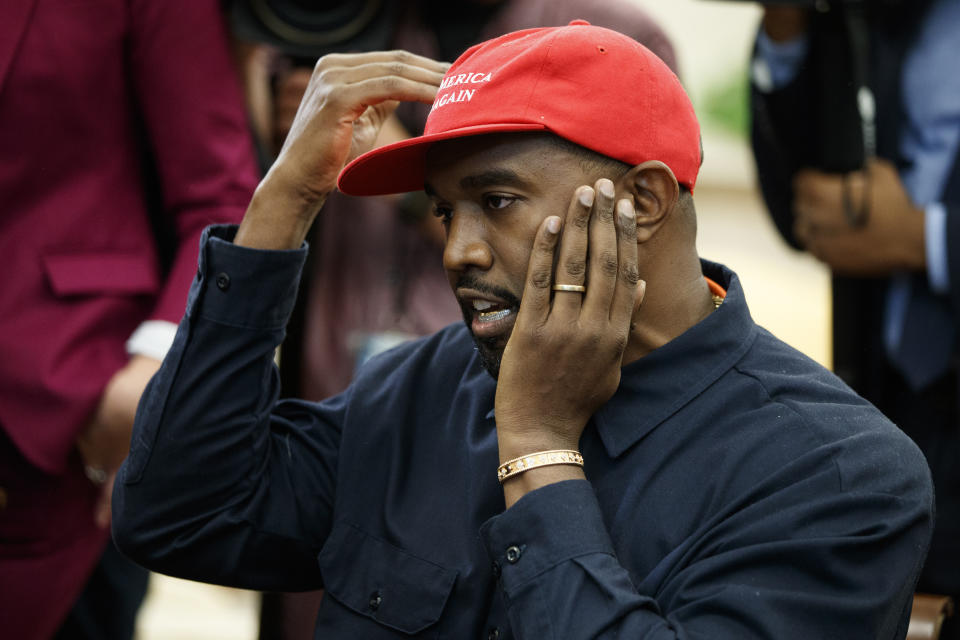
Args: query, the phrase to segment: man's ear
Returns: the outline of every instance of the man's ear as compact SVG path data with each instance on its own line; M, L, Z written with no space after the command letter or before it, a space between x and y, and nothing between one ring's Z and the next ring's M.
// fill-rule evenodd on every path
M666 219L667 215L675 208L679 198L679 185L671 169L661 161L648 161L631 168L621 179L620 188L627 191L632 196L636 213L637 233L637 242L642 243L648 241L657 231Z

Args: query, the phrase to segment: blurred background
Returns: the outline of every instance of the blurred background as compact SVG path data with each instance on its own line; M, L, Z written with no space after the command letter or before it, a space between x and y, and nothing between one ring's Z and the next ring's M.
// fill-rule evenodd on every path
M699 217L700 255L726 264L740 275L753 314L757 322L827 367L831 367L829 271L809 256L789 249L776 232L760 201L748 139L748 58L761 12L753 3L723 3L700 0L632 0L658 21L674 44L682 78L699 115L703 131L705 157L695 196ZM154 575L136 627L138 640L252 640L258 637L260 598L256 593L210 586Z

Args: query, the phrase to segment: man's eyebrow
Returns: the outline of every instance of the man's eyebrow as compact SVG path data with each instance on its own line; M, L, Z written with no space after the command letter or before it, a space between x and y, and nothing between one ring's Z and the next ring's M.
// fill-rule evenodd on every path
M492 169L478 174L470 175L463 177L459 183L460 188L467 190L481 189L493 185L504 185L520 187L524 187L528 184L515 172L508 169ZM436 195L436 190L428 183L424 183L424 190L427 195L432 197Z
M460 180L460 187L466 190L478 189L494 185L527 186L526 184L517 173L508 169L492 169L481 173L473 175L466 176Z

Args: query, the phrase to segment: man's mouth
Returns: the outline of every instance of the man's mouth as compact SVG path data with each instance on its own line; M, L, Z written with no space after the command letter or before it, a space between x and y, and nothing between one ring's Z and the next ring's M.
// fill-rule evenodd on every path
M481 296L476 292L462 292L461 304L465 318L475 338L485 340L509 336L516 318L517 306L503 300L496 299L488 295Z
M472 334L480 350L490 358L498 357L511 333L519 310L520 298L507 288L487 283L469 273L458 278L454 286L454 291L460 305L464 319Z
M477 313L476 318L482 323L494 322L507 317L513 312L512 309L501 307L491 302L483 300L474 300L472 307Z
M503 303L498 303L486 300L474 299L469 304L473 312L470 325L473 335L478 339L491 339L500 336L506 337L512 329L516 316L516 308Z

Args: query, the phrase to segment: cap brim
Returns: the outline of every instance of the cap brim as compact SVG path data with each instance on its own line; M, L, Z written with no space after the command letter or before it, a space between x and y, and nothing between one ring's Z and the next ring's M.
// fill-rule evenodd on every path
M538 131L548 129L545 125L537 123L519 123L511 124L502 123L471 126L448 130L443 132L407 139L372 150L356 158L343 169L338 178L338 189L348 195L367 196L409 192L422 190L424 185L424 173L426 153L432 144L446 140L492 133Z

